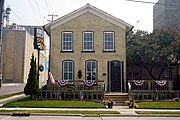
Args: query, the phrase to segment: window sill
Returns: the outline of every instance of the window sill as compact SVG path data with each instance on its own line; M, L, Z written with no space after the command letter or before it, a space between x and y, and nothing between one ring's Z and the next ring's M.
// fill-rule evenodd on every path
M81 51L81 53L95 53L95 51Z
M62 53L74 53L74 51L59 51Z
M107 52L117 52L115 51L104 51L104 50L102 51L106 53Z

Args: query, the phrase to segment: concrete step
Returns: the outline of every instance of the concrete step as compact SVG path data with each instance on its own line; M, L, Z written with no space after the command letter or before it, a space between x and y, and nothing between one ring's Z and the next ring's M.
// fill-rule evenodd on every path
M127 106L124 101L130 100L129 99L128 94L126 93L105 93L105 100L111 99L116 102L115 106Z

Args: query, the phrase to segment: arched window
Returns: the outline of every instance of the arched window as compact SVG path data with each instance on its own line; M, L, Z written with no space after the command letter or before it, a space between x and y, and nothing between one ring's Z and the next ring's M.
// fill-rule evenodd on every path
M86 80L97 80L97 62L95 61L86 61Z
M74 72L74 62L70 60L65 60L67 61L63 61L63 80L73 80Z

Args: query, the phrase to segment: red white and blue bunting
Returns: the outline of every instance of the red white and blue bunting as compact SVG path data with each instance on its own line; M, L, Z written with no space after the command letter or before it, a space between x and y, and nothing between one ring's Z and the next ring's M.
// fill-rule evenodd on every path
M71 82L68 81L70 80L58 80L58 84L62 86L64 86L68 84L74 84Z
M160 86L164 86L166 84L166 80L162 80L158 81L154 81Z
M96 84L96 80L84 80L83 83L87 86L91 86L95 84Z
M133 80L134 84L137 86L142 86L144 82L144 80Z

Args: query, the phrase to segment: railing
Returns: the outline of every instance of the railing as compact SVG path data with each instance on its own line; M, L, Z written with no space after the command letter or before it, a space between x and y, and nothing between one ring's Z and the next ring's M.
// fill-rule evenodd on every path
M131 98L135 100L154 100L152 101L158 100L162 100L166 99L167 101L167 99L171 100L175 100L180 98L180 91L164 90L158 90L160 91L156 90L153 90L149 91L143 90L139 91L141 90L133 90L135 91L131 91L128 93Z
M105 90L104 83L103 81L99 81L95 84L91 86L87 86L82 82L84 81L73 81L73 84L69 84L69 85L62 86L58 84L53 84L48 81L47 84L47 86L44 86L39 93L39 98L42 99L69 99L69 94L72 100L73 99L77 99L94 100L92 101L100 100L104 99ZM72 88L71 92L68 92L70 88L71 90Z
M129 82L131 86L131 90L172 90L173 88L173 82L168 80L158 80L160 81L152 80L128 80L128 82Z
M157 81L153 80L128 80L129 91L128 93L131 98L135 100L151 100L151 99L153 100L162 99L160 100L165 99L171 99L171 100L176 98L180 98L180 91L173 91L173 82L168 80L161 80Z

